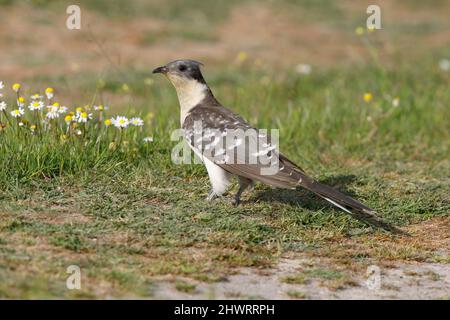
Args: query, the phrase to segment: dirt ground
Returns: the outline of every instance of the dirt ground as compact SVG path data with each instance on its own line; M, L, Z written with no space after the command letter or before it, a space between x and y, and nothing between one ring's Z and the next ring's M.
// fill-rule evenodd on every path
M225 281L210 284L196 283L191 280L187 281L196 285L195 291L187 293L178 291L173 282L165 281L158 282L152 290L155 297L161 299L231 299L235 298L244 299L377 299L450 299L450 266L437 263L396 263L388 267L369 266L365 272L350 272L349 279L342 285L319 278L307 279L302 284L286 283L283 279L305 268L317 267L326 267L330 265L326 260L301 257L282 259L275 268L267 270L257 270L249 268L240 270L238 274L231 276ZM380 268L379 280L369 272Z
M269 269L245 268L237 270L235 274L215 283L205 283L183 278L164 278L156 281L150 290L155 298L166 299L330 299L450 299L450 264L441 261L450 255L450 235L448 231L450 220L446 218L439 218L407 227L409 235L393 243L389 240L390 251L418 250L416 261L404 259L381 258L364 260L360 263L347 259L353 254L352 247L362 249L361 244L351 239L331 248L335 255L323 255L319 252L309 253L298 253L282 257L274 267ZM433 259L420 258L420 249L433 248ZM386 251L382 238L371 249ZM358 254L364 255L364 251L359 249ZM186 284L180 288L179 281ZM190 286L190 290L182 290ZM363 246L368 247L367 243Z

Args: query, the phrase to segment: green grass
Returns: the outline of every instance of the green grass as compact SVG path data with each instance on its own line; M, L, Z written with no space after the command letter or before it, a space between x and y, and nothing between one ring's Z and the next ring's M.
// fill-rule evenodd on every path
M294 290L291 290L287 291L287 294L290 298L295 299L304 299L308 296L304 293L299 291Z
M137 101L149 99L147 104L133 106L144 114L150 110L157 113L153 123L143 134L151 133L156 141L145 147L135 138L135 148L110 150L107 144L67 144L55 139L40 139L37 135L17 140L13 134L0 136L1 225L0 230L0 274L19 283L28 283L31 272L36 283L25 286L4 282L0 287L3 297L36 296L59 296L76 297L76 293L64 291L65 269L70 264L79 264L88 275L90 284L82 289L88 295L98 283L107 283L107 291L116 296L138 295L151 297L151 280L154 275L176 274L206 281L215 281L239 266L263 266L271 264L281 254L288 251L312 251L326 246L327 242L340 237L360 237L374 232L364 224L322 202L306 191L291 192L259 186L244 197L243 205L235 209L226 198L210 204L203 200L209 188L205 169L198 165L175 165L170 160L171 147L176 143L169 140L170 131L178 126L176 99L171 87L161 78L149 87L138 74L128 83ZM258 126L281 128L281 147L285 154L317 178L348 192L377 210L384 219L395 225L402 226L439 216L448 216L449 209L447 193L449 165L448 160L448 78L424 65L411 69L380 72L373 68L323 71L304 77L278 70L285 78L263 85L257 80L266 75L259 69L237 74L231 70L206 70L206 76L218 98ZM366 90L374 93L374 100L366 104L361 97ZM417 251L399 252L398 258L414 259ZM113 92L117 89L112 75L104 90ZM393 108L388 96L400 96L400 107ZM373 252L354 261L380 257L381 252ZM314 276L328 278L335 275L319 271ZM135 287L127 285L128 281L144 285Z
M156 117L142 132L128 131L119 147L110 143L117 140L117 132L110 131L97 140L100 132L91 126L83 139L60 140L60 133L41 136L9 130L0 132L0 297L10 298L25 297L153 297L153 279L157 276L182 276L204 281L219 281L239 267L263 267L271 265L284 253L298 251L332 256L343 254L348 263L363 263L382 258L416 260L433 257L431 250L411 246L389 251L377 247L380 238L389 236L329 206L307 191L275 190L259 185L250 193L246 193L240 207L231 207L228 196L211 204L203 201L209 189L206 171L201 165L175 165L170 160L171 151L176 142L170 141L170 133L180 125L175 92L165 79L156 77L149 81L150 71L125 66L117 72L105 73L100 80L97 74L83 74L58 78L43 76L28 81L41 86L71 83L81 92L77 101L66 101L72 105L83 105L90 102L98 87L97 97L127 97L129 102L111 106L111 115L118 112L145 116L150 110ZM393 67L381 67L377 64L344 68L324 69L314 67L312 75L302 76L291 70L266 65L255 67L251 60L240 66L206 66L205 76L218 100L244 116L255 127L279 129L282 152L318 179L352 195L378 211L387 222L402 227L449 214L448 194L449 171L450 76L436 69L432 58L413 65L400 61ZM66 267L72 264L80 265L83 274L82 291L73 293L65 289ZM306 275L332 282L338 289L346 280L333 270L315 268ZM362 241L367 252L349 254L335 250L337 242L346 240ZM159 8L155 15L166 17L185 15L185 5L177 1L173 5ZM179 37L210 41L210 34L185 29ZM284 279L288 283L304 282L303 275ZM177 283L176 288L184 292L195 290L188 285ZM109 15L128 13L111 5ZM363 101L364 92L372 92L374 99L368 103ZM142 144L142 136L154 136L154 143ZM106 1L94 1L95 10L102 10ZM400 97L400 107L392 107L393 97ZM158 37L151 35L145 40L154 44ZM301 4L316 8L311 0ZM302 293L292 293L293 298L303 298Z
M299 274L291 275L287 276L281 279L282 282L289 284L305 284L307 280L304 274L298 273Z
M196 287L196 285L188 283L184 281L179 280L175 282L175 287L178 291L186 293L192 293L195 291Z

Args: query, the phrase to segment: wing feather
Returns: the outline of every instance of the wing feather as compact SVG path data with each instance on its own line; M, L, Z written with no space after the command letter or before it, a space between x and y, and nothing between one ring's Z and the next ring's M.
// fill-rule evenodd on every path
M199 105L191 110L186 117L183 125L188 143L194 148L201 151L204 156L215 163L228 172L277 187L294 189L306 177L302 169L282 155L277 152L277 145L272 143L270 133L254 128L241 117L227 109L220 107ZM275 171L271 174L262 174L270 165L274 165ZM201 125L201 136L196 135L196 123ZM253 156L253 161L249 161L250 156ZM219 144L217 139L222 139ZM239 135L244 132L244 136ZM233 157L229 158L230 153Z

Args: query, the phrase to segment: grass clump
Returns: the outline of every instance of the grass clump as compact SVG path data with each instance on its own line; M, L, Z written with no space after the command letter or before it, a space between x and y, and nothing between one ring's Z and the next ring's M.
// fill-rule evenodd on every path
M145 121L138 117L128 118L124 116L108 117L107 113L108 107L103 105L87 105L70 109L54 99L54 88L47 88L44 95L39 93L26 97L22 90L21 85L16 83L12 85L15 99L0 97L0 165L2 169L0 175L0 182L7 187L13 185L24 184L42 179L49 179L64 175L75 175L88 171L95 171L108 172L122 165L126 162L130 163L141 157L147 156L150 152L148 145L152 138L145 136L142 127ZM0 90L4 88L4 83L0 81Z
M292 299L306 299L307 295L303 292L298 291L294 290L290 290L285 293Z
M191 284L184 281L179 280L175 282L175 287L178 291L186 293L191 293L195 291L196 287L196 285L195 284Z
M290 275L282 278L281 281L288 284L305 284L307 281L307 279L304 274L300 273L298 273L294 275Z

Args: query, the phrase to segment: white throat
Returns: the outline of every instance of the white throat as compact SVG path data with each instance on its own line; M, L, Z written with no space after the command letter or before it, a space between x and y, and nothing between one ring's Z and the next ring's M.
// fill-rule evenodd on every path
M197 81L193 79L187 79L172 75L167 75L174 86L177 93L180 106L180 120L182 126L188 112L194 107L200 103L205 97L207 93L208 88L206 84Z

